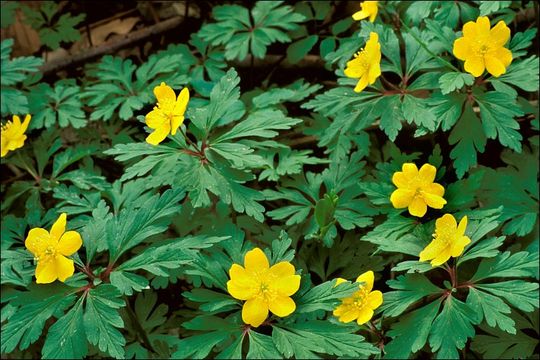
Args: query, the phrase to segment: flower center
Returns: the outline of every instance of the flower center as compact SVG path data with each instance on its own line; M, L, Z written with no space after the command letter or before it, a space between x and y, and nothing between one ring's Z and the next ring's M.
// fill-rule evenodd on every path
M53 259L55 258L57 251L56 247L52 245L48 245L45 249L40 255L35 257L34 260L42 262L49 262Z
M481 45L479 49L479 53L482 55L485 55L489 49L489 47L488 46L484 44L485 45Z

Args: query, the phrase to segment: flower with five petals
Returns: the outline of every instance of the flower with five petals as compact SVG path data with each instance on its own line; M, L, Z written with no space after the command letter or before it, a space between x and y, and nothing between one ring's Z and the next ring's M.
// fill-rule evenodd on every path
M247 252L244 258L244 267L234 263L229 270L230 279L227 283L227 290L234 298L245 301L242 311L242 318L245 323L255 327L260 326L268 316L269 309L275 316L286 317L295 311L296 305L290 297L299 290L300 282L300 276L295 274L295 268L290 262L282 261L270 267L267 257L259 247Z
M0 136L1 144L0 148L1 150L1 157L6 156L8 152L23 147L25 141L27 137L25 134L31 119L31 115L27 115L22 123L18 115L14 115L12 120L1 126L1 132Z
M372 291L374 283L374 275L373 271L368 271L357 277L356 282L362 282L359 286L359 290L354 293L349 297L342 299L342 303L333 311L333 315L337 317L340 322L348 323L356 319L358 326L366 323L374 316L374 310L378 308L383 302L383 296L382 292L377 290ZM346 281L339 277L336 282L336 286Z
M458 225L456 220L452 214L446 214L437 220L432 242L423 249L419 256L419 261L426 261L431 260L432 267L438 266L443 264L451 258L449 257L458 257L463 253L464 247L470 243L471 241L469 237L465 236L465 232L467 225L467 217L465 216L462 218Z
M353 16L352 16L354 20L362 20L369 17L369 21L373 23L375 21L378 11L378 1L364 1L360 4L361 10L353 14Z
M402 171L393 173L392 181L397 188L391 195L390 200L394 208L408 208L409 213L414 216L420 217L424 216L427 211L427 206L437 209L442 209L446 202L443 197L445 190L443 186L434 182L436 174L436 168L429 164L425 164L418 170L417 166L413 163L405 163L402 167Z
M344 72L345 75L350 78L358 78L359 80L354 89L355 92L360 92L366 88L368 84L372 85L381 74L380 61L381 63L381 49L378 40L378 34L374 32L370 32L370 37L366 44L365 48L356 54L354 59L347 62Z
M184 116L189 100L189 90L185 87L176 98L173 89L163 82L154 88L154 94L158 102L152 111L146 115L145 120L148 127L155 130L145 140L152 145L157 145L163 141L169 134L175 135L178 129L182 124L184 120Z
M475 77L482 75L485 69L494 77L498 77L506 72L506 68L512 63L512 52L503 46L510 40L510 30L502 20L497 23L493 28L490 28L490 22L488 17L479 17L476 22L470 21L463 25L463 36L455 40L453 47L453 54L460 60L465 60L464 69Z
M50 232L42 228L35 228L31 229L25 241L25 246L34 256L37 261L37 265L35 273L37 283L52 283L57 279L63 282L74 274L74 261L66 257L72 255L82 246L82 240L80 234L75 231L65 231L67 216L63 212L53 225Z

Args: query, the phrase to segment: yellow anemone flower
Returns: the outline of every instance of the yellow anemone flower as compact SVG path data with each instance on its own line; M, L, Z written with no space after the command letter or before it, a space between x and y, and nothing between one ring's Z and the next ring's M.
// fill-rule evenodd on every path
M463 253L464 247L471 242L470 238L464 235L467 224L467 217L465 216L462 218L458 225L453 215L449 214L445 214L445 215L436 220L436 227L432 242L424 248L424 250L419 253L420 261L426 261L431 260L432 267L438 266L444 263L450 259L450 257L458 257Z
M374 282L374 275L373 271L368 271L357 277L356 282L361 282L364 284L359 285L359 290L354 293L350 297L342 299L342 303L333 311L333 315L337 317L340 322L348 323L356 319L358 326L366 323L374 316L374 310L378 308L383 302L383 296L382 292L377 290L372 291ZM343 278L337 278L336 286L345 281Z
M347 64L343 74L350 78L358 78L359 80L354 90L356 92L361 92L368 84L372 85L381 74L380 61L381 63L381 54L380 45L378 41L378 34L374 32L370 32L370 37L366 44L365 49L361 49L361 51L355 54L355 58L347 62Z
M465 60L464 69L475 77L481 76L485 69L494 77L498 77L506 72L506 68L512 63L512 52L503 46L510 40L510 30L502 20L497 23L497 25L490 29L490 22L488 17L479 17L476 22L470 21L463 25L463 37L456 39L453 46L453 54L460 60Z
M1 157L6 156L8 152L23 147L25 141L27 137L25 134L31 119L31 115L27 115L22 123L18 115L13 115L12 121L8 121L6 124L1 127L1 133L0 137L1 141Z
M373 23L375 20L377 16L378 10L378 1L364 1L360 4L361 10L353 14L353 16L352 16L354 20L362 20L369 17L369 21Z
M35 274L37 283L49 283L53 282L57 279L63 282L74 274L74 262L66 257L76 253L82 245L82 240L80 234L75 231L65 231L67 215L63 212L53 225L50 232L42 228L35 228L31 229L25 241L25 246L34 256L38 263L36 269Z
M290 262L282 261L270 267L267 257L259 247L247 252L244 259L245 268L237 264L233 264L229 270L230 279L227 283L227 290L235 299L245 300L242 311L242 318L245 323L257 327L261 325L268 316L269 309L275 316L286 317L295 311L296 305L290 297L297 292L300 286L300 276L295 274L295 268Z
M420 217L424 216L427 211L427 206L437 209L442 209L446 202L443 197L445 190L443 186L434 182L436 174L436 168L429 164L424 164L419 171L417 167L414 163L405 163L402 167L402 171L393 173L392 181L397 188L391 195L390 200L394 208L408 208L409 213L414 216Z
M175 135L178 129L182 124L184 120L184 115L189 99L189 90L185 87L176 98L174 90L163 82L154 88L154 94L158 102L154 109L146 115L145 122L151 129L155 129L145 140L152 145L157 145L165 139L170 134Z

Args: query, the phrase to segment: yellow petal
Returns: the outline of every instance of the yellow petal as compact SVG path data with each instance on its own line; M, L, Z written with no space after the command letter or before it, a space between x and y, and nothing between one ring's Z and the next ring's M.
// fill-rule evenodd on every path
M152 129L156 129L161 127L165 125L168 121L167 117L166 116L163 112L163 111L159 109L157 107L155 108L145 116L145 121L146 125Z
M346 306L342 305L338 305L333 311L333 315L337 317L339 317L346 312L347 308Z
M510 34L510 29L508 28L503 20L500 20L490 31L490 36L491 44L496 47L500 47L504 45L509 41L511 33Z
M295 269L293 265L290 262L282 261L270 267L270 272L275 276L279 278L281 277L290 276L295 274Z
M245 254L244 263L246 270L251 271L256 271L269 269L269 263L267 258L263 251L259 248L255 248L249 251Z
M513 56L512 57L512 52L508 49L503 47L498 48L490 51L485 55L491 57L498 59L505 67L507 67L511 64Z
M426 185L422 186L422 190L426 193L427 193L441 197L444 195L445 191L444 187L441 185L437 183L433 183Z
M439 266L443 264L449 260L451 256L451 246L446 246L431 262L432 266Z
M486 56L485 59L485 65L488 72L495 77L498 77L506 72L506 69L502 62L498 59L494 57L490 56Z
M490 23L489 18L485 16L481 16L480 18L479 16L476 22L477 26L477 36L484 37L486 37L489 33L490 35L490 27L491 27Z
M353 19L359 21L357 20L362 20L370 16L370 15L367 11L361 10L357 12L356 12L352 15Z
M369 292L372 290L374 282L374 274L372 270L365 272L357 277L356 282L362 282L362 288L365 289Z
M347 323L357 319L357 318L359 314L359 310L357 308L353 307L349 307L348 309L344 310L338 319L340 322Z
M374 84L376 80L381 74L381 72L380 63L375 63L370 66L368 74L368 80L370 85Z
M408 207L412 201L414 197L415 193L414 191L406 189L396 189L391 195L390 200L393 206L398 209Z
M360 60L356 58L347 62L346 67L344 70L344 75L350 78L360 78L366 71L366 70L361 64ZM358 56L362 56L364 55L360 55Z
M41 284L45 284L54 282L58 277L55 260L49 261L44 263L38 261L35 274L36 278L36 283Z
M174 114L176 115L183 116L186 110L190 97L189 91L187 87L184 87L180 93L179 93L174 109Z
M69 256L73 254L79 250L82 245L82 239L79 233L75 231L66 231L61 237L58 243L58 247L57 249L61 254L65 256Z
M25 246L34 256L38 256L40 254L45 251L46 247L48 246L48 242L50 235L48 231L44 229L40 228L32 228L29 232L27 237L25 241Z
M167 127L160 127L147 136L146 141L148 143L155 146L162 142L167 136L169 133L170 129Z
M52 239L58 241L64 233L66 227L67 217L66 213L62 213L56 221L52 226L50 233Z
M424 200L421 196L416 196L412 201L408 207L408 210L411 215L415 216L420 217L424 216L427 211L427 206Z
M419 176L423 184L428 184L433 183L434 179L435 180L437 169L433 166L429 164L425 164L420 168L419 172Z
M65 257L61 255L58 255L55 260L58 279L62 282L63 282L74 274L74 261Z
M336 282L334 286L335 287L347 281L348 280L346 280L342 278L338 278L337 277Z
M181 126L184 121L184 117L182 116L175 116L177 115L173 116L171 123L171 134L174 135L175 135L179 127Z
M368 294L367 300L367 304L370 308L374 310L378 308L383 302L383 295L381 291L376 290Z
M477 56L473 56L475 57L470 57L466 59L464 66L464 69L471 74L476 77L479 77L484 72L485 68L484 60L483 57Z
M410 178L406 176L407 175L403 172L395 172L392 177L392 181L396 187L401 188L408 188L410 185Z
M158 102L158 103L175 102L176 98L174 91L174 90L163 82L160 85L155 87L154 90L154 94Z
M368 83L368 75L364 73L360 78L357 84L354 89L354 91L358 93L362 91L367 87Z
M436 232L440 231L445 232L452 232L456 231L457 227L457 223L456 220L453 215L449 214L446 214L436 220Z
M425 203L430 207L436 209L442 209L447 202L445 199L439 196L433 194L425 193L424 192L423 196Z
M375 52L378 50L380 50L379 38L377 33L375 32L370 32L370 37L366 44L366 51L370 53Z
M370 14L369 21L373 23L375 20L377 16L378 10L379 9L376 9Z
M418 170L417 166L413 163L404 163L402 166L402 171L407 178L412 178L418 176Z
M446 246L446 245L447 244L442 241L436 240L434 240L429 244L420 252L419 257L419 261L422 261L420 262L431 260L438 256Z
M462 37L455 40L453 46L453 53L456 58L461 60L465 60L469 57L474 56L471 51L470 42L467 38L463 37Z
M239 281L235 280L229 280L226 285L227 285L227 289L230 295L235 298L241 300L248 300L252 298L256 295L257 291L255 282L251 287L248 282Z
M243 307L242 312L242 319L244 323L252 325L254 327L258 327L264 322L268 315L268 306L266 302L260 298L258 297L246 301Z
M464 25L462 30L464 38L476 38L477 36L477 25L474 21L470 21L465 24Z
M373 317L374 313L374 311L368 307L363 307L359 312L357 319L357 323L358 325L362 325L368 322Z
M300 282L301 278L300 275L288 275L290 276L281 277L277 278L270 286L275 289L280 295L286 296L290 296L297 292L300 286Z
M24 133L27 129L29 125L31 119L31 115L27 114L21 126L21 132Z
M460 221L457 230L457 235L461 237L462 236L465 234L466 229L468 221L468 220L467 216L464 216Z
M286 296L277 296L269 302L269 310L275 315L280 317L284 317L289 315L293 313L296 308L294 301L290 297Z
M13 126L17 128L20 128L21 124L21 121L19 116L15 115L13 115L12 119L13 123L12 127Z
M460 256L463 252L464 251L464 247L470 243L471 241L469 237L465 236L460 236L452 246L451 249L451 255L452 257L456 257Z

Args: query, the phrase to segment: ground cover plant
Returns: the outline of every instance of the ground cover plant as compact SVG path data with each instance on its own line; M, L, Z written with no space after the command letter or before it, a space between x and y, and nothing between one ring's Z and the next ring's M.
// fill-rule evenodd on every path
M100 2L2 2L1 83L1 287L1 358L223 358L388 358L538 358L539 240L538 2L531 1L395 1L112 2L105 8ZM32 50L17 32L22 27L34 36L37 45Z

